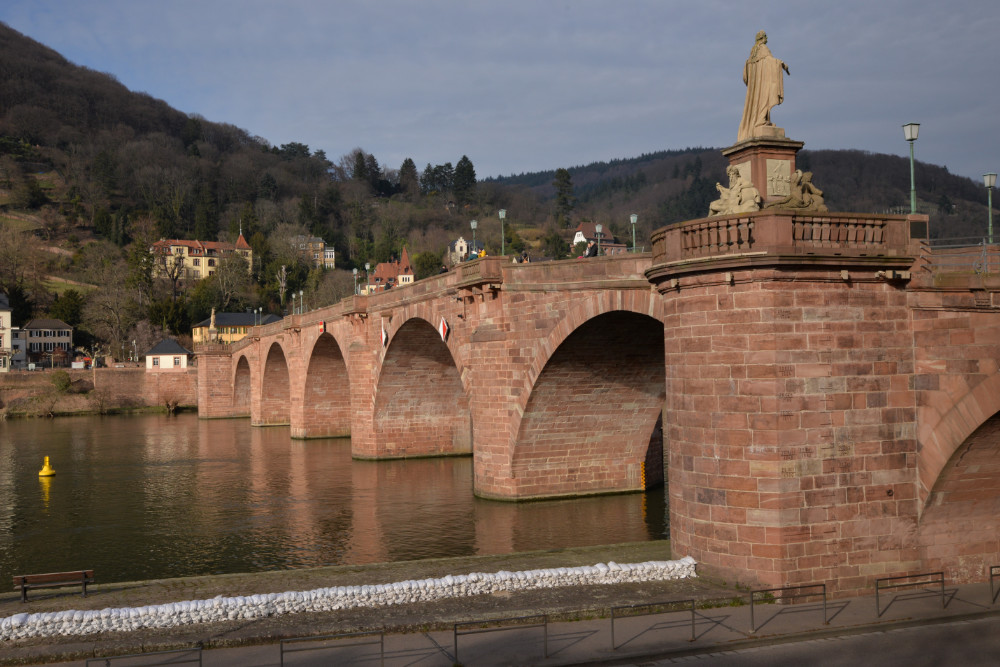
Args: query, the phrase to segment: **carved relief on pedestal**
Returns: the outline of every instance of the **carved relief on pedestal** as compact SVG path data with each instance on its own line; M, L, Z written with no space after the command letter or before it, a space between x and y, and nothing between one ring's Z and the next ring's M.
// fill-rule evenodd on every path
M769 198L774 196L783 197L790 195L791 169L791 161L782 159L766 159L767 179L767 185L765 197Z

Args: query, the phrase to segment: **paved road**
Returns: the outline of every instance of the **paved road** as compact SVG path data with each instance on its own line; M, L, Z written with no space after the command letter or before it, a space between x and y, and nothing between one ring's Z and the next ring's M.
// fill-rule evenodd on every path
M669 659L638 662L632 664L644 667L660 667L668 665L697 663L717 667L770 667L783 666L856 667L860 665L877 665L881 667L931 667L958 666L967 667L992 666L1000 664L1000 617L894 629L823 639L818 639L731 651L715 652Z

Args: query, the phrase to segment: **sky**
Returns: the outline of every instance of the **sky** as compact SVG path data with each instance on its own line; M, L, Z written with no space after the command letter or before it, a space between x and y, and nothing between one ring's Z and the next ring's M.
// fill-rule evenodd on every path
M394 169L409 156L419 167L471 158L479 179L544 170L691 147L726 147L735 143L745 95L741 72L758 30L766 30L771 52L788 65L784 102L772 110L772 121L808 149L852 149L907 156L902 124L920 122L915 158L982 182L982 173L1000 171L1000 80L997 47L1000 42L1000 5L984 0L863 0L758 2L642 0L272 0L2 0L0 20L79 65L112 74L129 89L146 92L184 112L240 127L276 145L299 141L335 160L359 147Z

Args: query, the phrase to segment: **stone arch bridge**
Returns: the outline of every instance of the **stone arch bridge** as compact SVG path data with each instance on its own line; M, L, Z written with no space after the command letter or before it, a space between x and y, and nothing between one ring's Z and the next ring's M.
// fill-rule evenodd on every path
M826 582L842 595L866 589L879 577L942 568L955 580L981 580L987 567L1000 561L1000 280L934 253L926 242L927 216L878 216L764 211L678 223L653 233L653 253L517 265L502 257L484 258L408 287L348 300L258 328L240 343L198 347L199 413L204 418L248 417L255 426L288 425L294 438L349 436L355 458L473 455L475 493L482 497L509 500L637 491L665 480L669 485L671 547L675 556L692 555L708 570L755 586Z

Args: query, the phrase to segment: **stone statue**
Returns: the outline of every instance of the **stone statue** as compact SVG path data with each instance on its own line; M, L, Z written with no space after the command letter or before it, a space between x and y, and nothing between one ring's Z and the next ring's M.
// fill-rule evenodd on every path
M823 192L812 183L812 172L803 172L797 169L793 174L790 184L790 194L782 199L771 202L764 208L777 208L824 212L828 210L823 198Z
M738 168L731 164L727 169L730 183L728 189L717 182L716 187L720 194L720 198L710 203L709 216L725 215L755 211L760 209L761 198L759 192L748 179L742 176Z
M773 134L762 130L766 128L773 128L774 124L770 120L770 110L783 101L783 85L782 70L790 74L786 64L772 55L767 45L767 37L765 31L759 31L750 55L745 64L743 72L743 80L747 86L744 110L739 128L737 142L743 141L756 136L773 136Z

